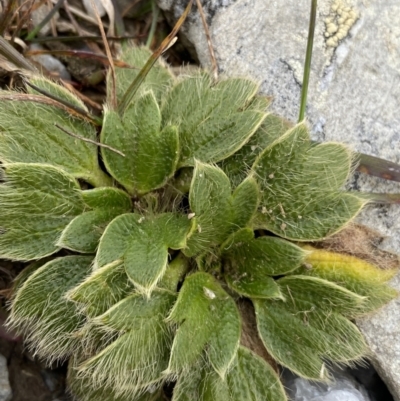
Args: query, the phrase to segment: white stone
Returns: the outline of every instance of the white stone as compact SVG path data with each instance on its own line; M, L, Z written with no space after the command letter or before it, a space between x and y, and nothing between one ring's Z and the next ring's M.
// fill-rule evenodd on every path
M31 20L33 27L35 27L40 23L43 21L43 20L49 13L52 9L48 4L43 4L36 8L31 12ZM54 24L59 18L59 14L60 13L56 12L52 19L43 26L39 32L39 36L44 36L48 34L51 30L51 21L54 21ZM36 2L39 3L39 1Z
M10 401L12 397L12 390L9 381L8 369L7 364L7 360L4 356L0 354L0 401Z
M376 401L370 397L365 388L354 380L354 378L345 372L337 371L331 372L331 374L333 379L331 383L325 384L312 382L296 376L287 371L285 371L283 375L283 382L291 401Z
M54 74L54 78L59 78L67 80L71 80L71 75L63 64L63 63L53 56L49 54L40 54L31 56L31 58L45 68L49 72ZM38 44L30 44L30 50L41 50L44 48Z
M394 0L319 0L307 113L313 139L320 141L338 141L346 143L354 150L400 163L400 1ZM251 0L213 1L203 2L220 73L238 76L249 76L261 81L261 93L274 96L271 110L295 122L298 114L308 27L310 0L283 0L277 1ZM358 323L373 352L372 358L376 368L386 382L396 401L400 401L400 301L394 301L372 317ZM386 238L381 245L385 249L400 253L400 207L369 205L361 215L359 221L381 232ZM185 43L189 43L203 66L210 66L210 59L203 27L199 16L192 14L182 32ZM369 177L362 176L352 181L352 188L364 191L400 192L400 186ZM187 0L159 0L159 5L164 11L173 23L182 13ZM400 291L400 276L391 283Z

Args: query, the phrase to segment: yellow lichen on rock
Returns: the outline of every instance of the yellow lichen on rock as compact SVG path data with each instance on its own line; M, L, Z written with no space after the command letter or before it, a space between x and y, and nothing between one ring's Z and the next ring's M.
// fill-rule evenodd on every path
M326 45L329 47L337 47L340 41L344 39L348 34L351 28L359 17L359 13L357 11L354 7L350 7L345 0L334 0L332 3L329 16L325 20L325 31Z

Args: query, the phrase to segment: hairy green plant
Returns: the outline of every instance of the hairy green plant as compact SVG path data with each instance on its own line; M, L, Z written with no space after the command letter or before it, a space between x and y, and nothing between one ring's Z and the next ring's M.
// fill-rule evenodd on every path
M282 401L287 400L275 366L271 366L264 354L303 377L315 380L328 380L326 363L349 364L368 355L367 345L352 319L373 311L397 295L386 283L393 274L354 258L315 249L303 243L323 239L347 226L367 202L365 196L342 190L355 165L354 155L341 143L312 144L305 121L293 126L267 112L268 100L257 95L258 83L242 78L227 78L214 83L206 72L175 78L163 62L156 63L122 114L109 103L105 107L98 148L94 120L84 116L85 106L64 88L42 77L29 76L29 93L0 92L0 155L3 183L0 187L0 256L11 260L34 261L15 282L9 325L23 333L32 351L48 361L69 359L68 387L81 401L147 401L164 399L173 387L172 401ZM118 101L138 74L137 70L116 68L116 93ZM142 68L152 53L144 48L126 48L121 56L125 62ZM250 306L246 309L237 307L245 298ZM109 100L113 89L110 74L108 82ZM65 101L52 101L43 91ZM243 323L254 318L253 330ZM84 112L72 114L73 106ZM255 345L262 342L263 352Z

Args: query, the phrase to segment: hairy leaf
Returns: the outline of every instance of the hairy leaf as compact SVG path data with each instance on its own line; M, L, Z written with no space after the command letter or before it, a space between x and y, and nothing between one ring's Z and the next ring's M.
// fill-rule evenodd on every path
M188 256L192 256L201 252L207 249L212 245L217 245L221 243L229 233L247 225L251 220L256 210L258 203L258 188L256 182L251 178L247 179L240 185L236 189L231 196L231 186L228 178L220 168L198 162L197 161L190 189L189 197L190 207L196 218L197 229L192 232L188 240L188 246L185 252Z
M42 90L59 99L67 102L83 110L88 111L84 103L76 96L69 90L64 86L58 84L53 81L46 78L43 76L38 75L29 77L29 82ZM33 94L41 94L31 87L27 85L27 92Z
M352 160L352 155L343 145L335 143L327 143L316 145L311 144L308 132L303 123L293 128L263 151L256 160L253 166L253 170L256 178L264 189L262 193L261 205L262 207L256 227L266 229L286 238L300 240L312 240L321 239L337 232L355 216L366 202L360 197L339 191L349 176Z
M171 353L171 358L169 363L168 372L175 373L189 369L205 349L211 364L217 373L223 378L232 363L239 345L240 331L240 318L235 302L222 288L213 276L206 273L198 272L186 278L175 305L170 315L169 320L179 325L174 341Z
M106 110L101 135L101 141L105 144L119 150L124 153L126 158L108 149L102 148L102 155L108 171L119 182L131 193L142 194L163 186L168 178L172 176L175 171L179 156L178 133L176 127L168 126L161 130L161 114L155 96L150 92L145 94L129 106L121 120L116 111Z
M77 303L79 308L83 310L90 317L94 317L104 313L115 304L134 291L133 286L126 274L122 260L117 260L106 265L94 271L81 283L66 294L67 298Z
M234 364L232 370L228 373L227 378L228 385L232 401L240 400L253 401L286 401L287 399L281 382L278 375L274 371L265 361L248 349L241 346L238 351L237 359Z
M145 298L138 294L134 294L124 299L97 318L92 321L106 331L113 330L120 332L120 336L108 346L96 355L79 365L79 372L85 376L89 377L95 387L100 386L111 387L116 394L129 394L133 397L147 389L166 379L162 372L168 367L169 352L172 341L172 332L165 323L165 318L176 298L175 294L168 291L158 290L153 292L151 299Z
M348 361L362 358L365 354L367 349L361 333L345 316L352 316L358 313L364 302L365 298L333 283L316 277L300 276L287 276L277 280L286 301L253 300L256 312L257 324L261 339L270 354L280 363L303 377L318 380L327 380L327 372L322 359L326 358L344 363Z
M289 275L278 280L281 291L287 302L291 302L295 305L306 310L312 309L316 305L322 310L329 312L334 311L345 315L352 316L360 311L366 301L366 297L357 294L343 287L326 280L320 278L300 275Z
M238 350L237 356L231 368L227 374L226 379L222 380L210 367L201 362L194 366L191 370L190 374L181 374L174 389L172 401L255 401L288 401L278 375L274 371L265 361L248 349L241 346Z
M230 202L230 232L246 226L252 219L257 209L259 202L259 188L257 183L251 176L242 182L233 192Z
M12 300L14 299L17 293L22 286L25 282L34 272L45 264L49 261L49 258L45 258L37 261L35 261L31 263L23 269L13 281L12 290L12 295L11 293Z
M226 158L234 153L244 145L261 123L266 115L262 112L253 110L244 110L254 96L257 90L257 84L247 79L229 79L222 81L211 87L211 79L206 73L184 79L172 89L163 103L162 112L163 125L174 125L179 127L181 147L181 157L180 166L194 165L196 160L203 162L217 162Z
M83 317L78 314L74 304L63 297L65 293L85 277L89 270L93 258L84 256L68 256L50 261L35 271L23 284L17 291L13 302L9 319L9 326L18 330L24 334L25 338L38 355L50 361L67 358L80 347L80 339L72 334L83 325Z
M128 277L139 291L150 294L166 270L168 261L168 248L181 249L186 246L186 238L192 223L186 216L167 213L148 218L134 213L119 216L111 222L105 231L100 241L98 252L96 256L96 268L100 267L119 259L123 260Z
M28 260L37 259L54 253L60 249L56 243L61 233L64 229L77 215L81 214L85 207L78 184L74 178L59 168L41 164L34 164L17 163L6 166L5 171L5 183L0 186L0 225L1 229L0 238L1 257L16 260Z
M209 366L204 366L204 363L199 362L190 369L190 374L181 374L174 388L172 401L190 401L194 400L199 401L232 401L229 392L227 381L222 380L220 376Z
M212 244L217 244L223 240L228 230L229 221L227 219L230 209L229 203L231 195L231 189L229 180L223 172L219 168L197 162L195 168L189 194L190 208L195 215L197 226L197 231L193 231L188 240L188 246L185 252L189 257L199 252L208 248Z
M302 377L315 380L327 380L328 376L323 360L327 358L342 363L352 360L361 359L368 351L362 335L354 324L338 313L333 310L327 311L325 307L321 308L317 300L306 308L304 303L298 302L293 294L293 301L289 300L285 303L281 301L257 300L253 301L256 311L257 325L260 336L269 354L281 364Z
M82 178L96 186L100 186L109 183L107 176L102 172L98 164L96 145L85 142L72 137L63 132L54 126L57 124L72 133L85 138L96 140L96 131L95 127L79 118L73 117L60 108L34 101L31 94L18 94L18 101L6 100L16 93L3 91L0 94L0 161L10 163L18 162L29 163L41 163L56 166L63 169L75 177ZM83 103L64 88L43 78L36 78L32 82L54 95L67 101L87 111ZM49 99L41 95L34 95L40 99Z
M225 277L230 287L240 294L245 296L259 298L279 298L283 296L276 282L269 276L274 276L286 274L298 268L304 260L306 252L297 246L287 241L274 237L263 236L255 239L252 229L242 229L231 235L225 243L221 247L224 266Z
M131 208L131 202L129 196L124 192L115 188L107 187L85 191L81 194L86 204L94 210L83 213L72 220L62 233L57 244L60 248L65 248L84 253L93 253L95 252L101 236L108 224L116 217L121 214L128 212Z
M281 117L269 113L260 126L245 145L234 154L221 162L221 167L230 179L234 187L240 184L247 176L258 155L291 128L291 124Z
M155 401L163 401L161 394L161 389L154 390L153 388L134 397L130 394L117 394L112 388L103 386L97 387L93 387L92 381L88 378L78 374L78 370L79 362L74 358L69 362L67 378L68 387L74 396L78 397L80 401Z
M82 194L85 204L92 209L123 210L129 210L132 206L130 198L126 192L116 188L112 187L105 187L103 188L97 188L83 191Z
M361 309L357 312L361 314L370 312L382 306L394 298L398 295L397 291L385 283L398 272L394 270L382 270L365 261L351 256L306 247L306 249L313 251L307 255L306 261L307 267L302 268L300 272L302 274L321 278L332 282L360 295L367 297L362 305Z

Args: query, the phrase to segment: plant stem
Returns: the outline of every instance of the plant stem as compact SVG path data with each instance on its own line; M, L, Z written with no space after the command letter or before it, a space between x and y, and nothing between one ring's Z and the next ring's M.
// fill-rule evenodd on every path
M188 270L189 266L189 260L180 252L175 258L168 266L161 283L163 287L175 292L177 289L178 284L182 279Z
M113 185L113 179L98 167L95 171L93 171L91 175L86 177L81 177L95 188L100 187L112 187Z
M153 66L162 54L175 42L177 34L181 26L185 20L191 9L192 4L193 0L190 0L184 12L175 25L173 29L167 37L166 37L158 48L150 57L139 73L134 80L130 85L124 94L120 102L118 109L119 114L122 116L126 109L129 104L134 97L140 86Z
M146 47L150 48L152 42L154 38L155 31L157 26L157 22L159 14L159 9L156 4L155 1L156 0L152 0L152 13L153 13L152 17L152 21L151 26L148 37L146 43Z
M307 98L311 65L312 54L314 38L315 26L316 22L317 0L312 0L310 16L309 28L307 44L306 57L304 67L303 83L302 87L300 108L298 121L300 122L304 120L306 106L307 102Z

